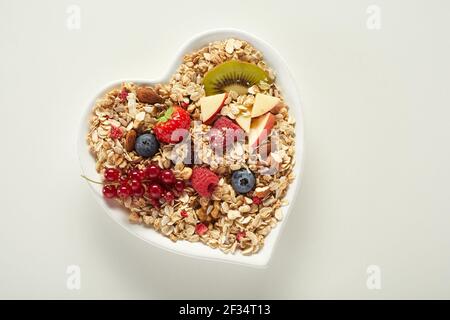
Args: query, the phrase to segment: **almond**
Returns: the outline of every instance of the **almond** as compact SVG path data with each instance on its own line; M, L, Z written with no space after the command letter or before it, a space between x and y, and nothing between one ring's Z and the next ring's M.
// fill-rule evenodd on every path
M141 103L153 104L157 103L161 103L163 102L163 98L156 93L153 88L147 87L138 87L136 91L136 95L138 99Z
M266 187L257 187L254 192L254 196L256 196L262 199L266 197L270 192L269 186L264 186Z
M136 131L132 129L127 133L125 140L125 144L124 146L127 152L130 152L134 150L135 143L137 135Z

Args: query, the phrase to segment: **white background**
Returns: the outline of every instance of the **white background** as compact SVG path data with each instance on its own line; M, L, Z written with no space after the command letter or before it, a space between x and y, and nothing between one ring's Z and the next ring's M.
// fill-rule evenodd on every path
M450 72L449 1L237 1L12 1L0 0L0 68L1 164L0 298L298 298L450 298L450 103L449 94ZM255 34L273 45L287 61L297 81L304 107L306 143L303 185L270 266L263 270L180 257L153 247L127 233L104 214L81 179L75 146L77 130L85 102L106 83L119 78L153 78L162 74L181 44L196 33L216 27L236 27ZM81 266L81 290L73 291L66 289L66 267L72 264ZM81 29L72 31L66 28L67 8L71 4L80 5ZM373 263L381 268L381 290L368 290L366 268ZM381 9L381 30L368 30L366 8L373 3Z

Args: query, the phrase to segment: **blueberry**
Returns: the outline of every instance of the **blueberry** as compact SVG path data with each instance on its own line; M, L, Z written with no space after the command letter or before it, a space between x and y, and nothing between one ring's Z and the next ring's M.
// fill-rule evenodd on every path
M250 170L244 169L240 169L242 170L234 171L231 178L231 182L233 189L238 193L242 193L240 194L246 193L252 190L255 185L255 178L253 174Z
M157 153L159 148L159 143L154 135L150 133L146 133L141 135L137 137L135 144L135 149L138 154L143 157L151 157Z

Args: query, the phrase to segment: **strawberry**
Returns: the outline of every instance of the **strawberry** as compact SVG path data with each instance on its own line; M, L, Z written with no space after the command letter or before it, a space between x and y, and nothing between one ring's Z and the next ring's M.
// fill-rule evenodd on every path
M239 125L235 123L227 117L221 116L215 121L210 134L210 143L213 148L218 148L228 146L238 139L238 136L243 135L243 132Z
M158 121L153 130L158 140L163 143L177 143L181 142L188 132L190 125L191 121L190 116L188 112L182 108L178 106L174 106L167 109L164 115L158 119Z
M197 167L199 168L194 168L191 177L191 184L193 188L197 191L197 193L204 197L210 197L213 192L219 181L219 177L214 173L208 169L201 167Z

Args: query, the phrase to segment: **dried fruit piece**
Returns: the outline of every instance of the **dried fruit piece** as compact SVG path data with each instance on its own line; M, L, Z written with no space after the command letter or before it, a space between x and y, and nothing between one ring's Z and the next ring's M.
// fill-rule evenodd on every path
M255 195L252 199L252 202L257 205L260 205L262 201L261 198L260 198L256 196Z
M121 102L125 102L127 99L128 93L129 93L126 88L122 88L122 89L118 96Z
M183 210L180 212L180 215L184 218L188 217L188 215L187 211Z
M191 178L191 182L192 186L201 196L206 197L210 197L218 183L219 177L214 173L208 169L199 167L200 168L194 168Z
M245 236L246 235L244 231L241 231L237 233L236 238L238 241L241 241Z
M115 139L119 139L123 136L123 132L121 128L119 127L111 126L110 132L109 134L110 138Z
M202 223L198 223L195 228L195 232L199 235L200 235L200 236L204 234L208 231L208 227L204 224Z
M136 130L132 129L127 133L125 140L125 142L124 146L127 152L130 152L134 150L136 138L137 136Z
M147 87L138 87L136 90L136 95L138 100L143 103L150 104L161 103L164 101L162 97L157 94L153 88Z

